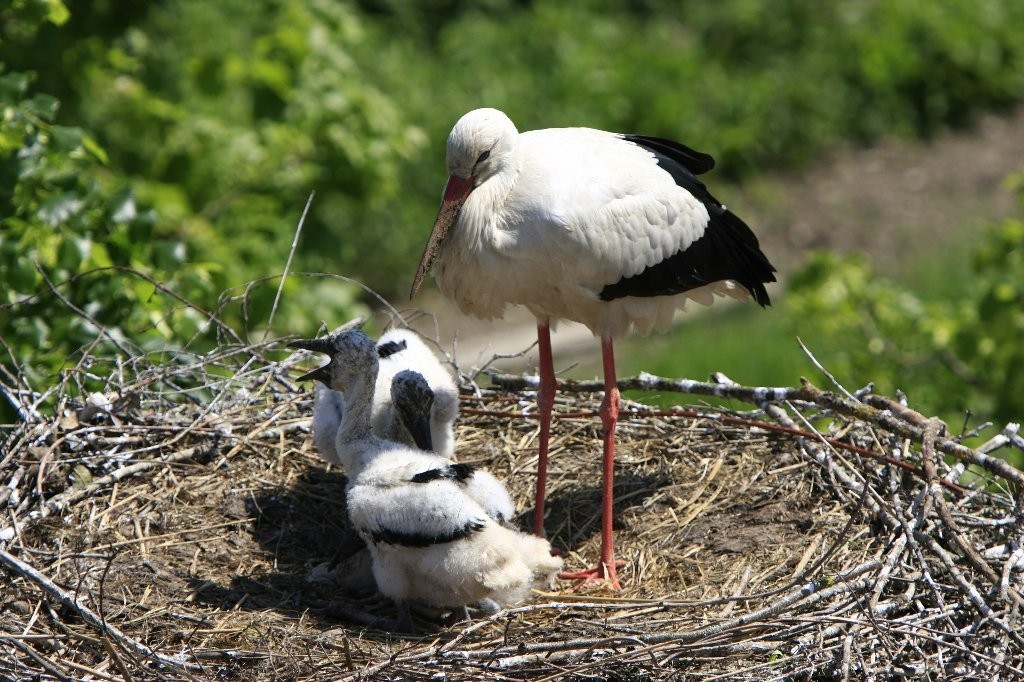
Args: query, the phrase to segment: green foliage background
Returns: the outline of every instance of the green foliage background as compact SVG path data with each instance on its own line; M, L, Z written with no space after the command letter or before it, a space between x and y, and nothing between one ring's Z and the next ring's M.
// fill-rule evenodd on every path
M0 15L0 369L39 385L96 341L125 348L208 347L218 339L203 311L214 310L241 335L266 322L277 284L238 289L248 282L282 272L299 215L310 191L317 192L294 269L342 273L396 299L404 295L436 207L443 176L443 144L453 121L479 105L502 107L522 128L585 125L682 139L716 155L721 181L800 166L836 145L868 143L885 134L924 138L988 111L1010 107L1024 96L1024 4L1011 0L881 1L761 0L580 2L345 0L102 0L64 5L60 0L15 0ZM836 340L873 326L871 352L842 359L859 368L881 366L899 335L916 334L901 352L923 368L935 362L974 390L1021 364L1020 351L1007 350L1019 328L1020 268L996 255L1009 243L1020 253L1014 226L1005 226L978 257L979 285L969 298L935 307L873 285L864 263L822 255L794 280L793 321L839 302L822 298L841 290L846 313L824 334ZM277 330L311 329L321 319L339 319L361 305L352 289L327 280L287 281L288 305L274 320ZM1009 286L993 275L999 271L1013 272ZM968 341L983 326L988 342Z
M912 393L915 404L923 404L950 420L969 411L1000 422L1019 421L1024 413L1024 342L1024 222L1014 219L990 229L974 254L970 275L962 280L964 291L957 299L927 299L875 273L861 256L840 257L829 253L815 254L789 284L788 315L796 320L816 320L812 333L822 348L828 348L828 368L844 376L869 376L886 392L901 389Z

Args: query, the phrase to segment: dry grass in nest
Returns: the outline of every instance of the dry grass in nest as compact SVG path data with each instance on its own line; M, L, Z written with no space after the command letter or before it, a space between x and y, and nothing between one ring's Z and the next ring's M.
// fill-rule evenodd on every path
M417 636L397 636L371 627L377 618L395 615L390 604L371 590L348 590L311 578L346 562L360 547L346 527L344 474L324 465L309 441L310 391L292 381L301 355L275 361L269 345L225 348L209 356L160 364L134 358L130 381L112 371L103 390L112 404L84 405L84 380L69 375L61 385L56 418L32 415L6 432L0 466L0 676L12 679L625 679L862 679L868 675L1005 679L1024 674L1021 638L1022 521L1020 472L986 453L999 446L1021 442L1013 426L974 451L945 436L938 424L883 398L822 392L810 385L769 394L741 386L636 378L634 387L725 394L759 407L742 416L707 407L659 413L628 403L618 432L616 531L624 590L589 589L575 593L564 581L524 605L477 621L443 624L421 619ZM599 552L600 423L593 386L565 385L553 429L547 530L571 569L589 566ZM520 509L529 509L535 480L537 424L525 415L535 403L519 378L497 377L498 388L464 394L458 432L460 459L489 469L506 480Z

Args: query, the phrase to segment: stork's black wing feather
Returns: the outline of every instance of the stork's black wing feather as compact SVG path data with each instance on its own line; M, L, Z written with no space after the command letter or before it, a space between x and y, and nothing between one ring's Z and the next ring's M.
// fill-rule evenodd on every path
M600 299L608 301L627 296L646 297L679 294L717 281L734 280L747 289L755 301L762 306L771 305L765 284L776 280L774 267L760 248L756 235L743 221L715 199L696 175L711 169L715 164L711 157L669 140L627 134L623 138L650 151L661 168L670 174L677 185L688 191L708 209L709 221L702 236L682 250L634 275L605 286L599 294Z
M623 138L656 153L672 159L681 164L692 174L699 175L714 169L715 161L711 155L697 151L676 141L658 137L629 134L624 134Z

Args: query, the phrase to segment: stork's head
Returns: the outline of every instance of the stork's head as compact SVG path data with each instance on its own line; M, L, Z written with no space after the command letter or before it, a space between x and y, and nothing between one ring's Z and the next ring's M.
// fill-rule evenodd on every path
M472 111L466 114L456 123L448 137L446 156L450 187L454 178L472 181L472 187L478 186L499 170L511 151L518 134L516 127L504 113L496 109L485 108Z
M300 377L299 381L318 380L333 390L344 391L358 380L366 380L367 375L371 375L370 384L375 381L378 368L378 357L375 342L361 330L351 330L315 339L294 341L288 344L291 348L298 348L327 354L330 358L328 363Z
M473 190L504 169L513 155L518 134L516 127L504 113L496 109L482 108L467 113L455 124L447 140L447 163L449 178L443 195L440 209L417 271L409 298L415 295L449 231L457 220L459 212Z

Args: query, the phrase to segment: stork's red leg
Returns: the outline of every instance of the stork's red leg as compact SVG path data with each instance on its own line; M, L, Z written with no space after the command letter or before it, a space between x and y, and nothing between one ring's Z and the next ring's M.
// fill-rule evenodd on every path
M617 385L612 338L607 336L602 338L602 353L605 382L605 394L600 410L600 414L604 428L601 543L600 561L597 567L583 571L559 574L561 578L583 580L583 584L606 580L609 585L615 589L622 589L616 574L617 565L615 560L612 522L613 518L613 486L615 443L615 435L620 403L620 393Z
M537 471L535 515L534 520L534 534L540 537L546 537L544 529L544 510L550 428L556 388L551 348L549 322L538 322L538 344L540 383L537 398L540 422L538 469Z
M600 411L604 428L603 459L603 477L602 538L599 569L608 580L609 584L616 589L621 589L616 573L613 536L613 490L616 429L620 406L620 393L617 382L612 338L607 336L602 339L602 352L605 380L605 394Z

